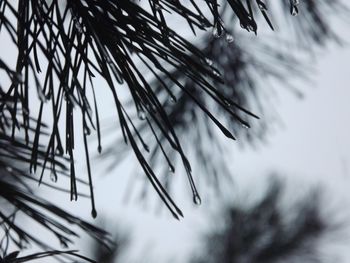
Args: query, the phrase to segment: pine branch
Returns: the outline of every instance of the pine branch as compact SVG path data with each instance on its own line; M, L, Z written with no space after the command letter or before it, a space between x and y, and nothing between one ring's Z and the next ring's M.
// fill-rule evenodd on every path
M341 39L330 26L326 27L335 14L342 16L349 11L338 1L327 2L319 5L310 0L302 2L303 11L297 18L284 14L288 7L288 1L276 3L277 12L270 15L274 17L282 17L284 21L277 21L282 24L290 21L290 27L283 30L293 33L298 28L297 35L282 43L277 38L269 41L258 38L253 41L234 26L238 19L225 4L221 9L221 15L226 18L226 27L222 20L215 24L214 29L198 41L198 46L202 46L201 51L206 58L205 64L218 74L222 72L220 76L222 83L210 79L206 80L225 98L222 102L217 102L212 90L188 78L181 68L172 70L169 74L157 75L151 67L147 68L154 74L151 85L154 89L167 113L170 123L182 141L188 141L192 143L184 147L184 152L193 154L193 163L199 168L197 172L212 186L219 190L219 184L227 181L230 177L225 157L229 151L229 146L224 145L216 134L209 116L233 133L241 142L255 145L264 139L277 117L270 96L278 89L287 89L300 98L303 93L292 84L295 79L306 80L310 78L309 70L298 57L307 54L312 51L314 46L323 45L327 42ZM133 136L138 139L151 165L159 171L160 179L168 191L179 159L167 143L167 132L157 131L148 127L157 127L157 121L147 120L147 122L136 123L134 129ZM113 147L121 144L123 140L117 136L115 144L108 145L98 160L107 164L108 170L115 166L126 157L127 147ZM298 50L300 56L294 56L294 52L285 47L295 45L299 47L306 44L309 48L305 50ZM257 6L248 6L249 14L256 14L263 11L266 13L266 5L262 6L262 10ZM175 79L188 90L189 94L176 89ZM210 115L203 114L203 109L194 104L205 106ZM296 5L290 12L294 14L298 10ZM193 188L193 196L198 196L197 190ZM257 113L262 117L257 121L258 116L251 112ZM110 132L105 131L111 136L116 136ZM152 137L156 138L150 142Z
M6 106L0 117L0 125L1 129L0 138L0 201L1 205L0 214L1 239L0 240L0 252L5 262L24 262L41 257L57 254L46 241L48 240L37 237L37 230L23 226L24 219L29 220L31 224L38 224L46 235L50 234L58 240L62 246L67 247L73 244L75 238L79 237L79 232L73 228L77 228L89 235L105 246L109 245L110 241L106 232L96 227L65 211L37 194L38 189L33 187L33 183L39 183L55 191L70 192L53 184L47 183L39 178L29 174L28 167L31 162L32 151L33 147L32 134L38 132L26 125L21 120L22 115L17 114L18 121L10 115L13 104L13 100L5 100L1 96L1 100ZM38 149L36 153L37 161L37 166L42 169L46 164L52 183L56 182L58 177L66 176L70 176L65 165L66 161L64 157L47 155L46 149L44 145L38 145ZM17 247L22 252L27 246L37 245L42 249L47 252L19 258L13 258L8 252L9 248ZM40 136L43 137L47 136L47 127L42 124L40 130ZM16 135L11 134L13 125L21 132ZM28 115L28 119L33 123L37 123L35 119ZM90 197L87 195L77 193L79 196ZM68 254L63 251L58 254ZM67 253L74 256L74 253Z
M196 94L213 99L218 107L239 124L247 126L246 118L254 115L217 87L224 80L217 69L207 63L207 55L167 25L167 13L183 17L192 31L204 30L213 27L215 35L219 36L228 32L223 23L219 3L215 0L206 0L204 5L191 0L188 6L176 0L150 0L146 7L132 1L88 0L69 0L64 3L58 0L15 1L4 0L0 1L0 32L18 49L15 65L9 65L0 57L0 68L5 74L10 85L5 87L6 80L0 84L1 96L0 113L8 112L12 119L11 136L13 141L16 137L19 127L23 127L27 146L32 141L31 147L30 169L34 174L41 164L42 176L49 162L64 155L69 159L69 171L71 178L71 199L77 199L76 179L74 162L75 140L77 136L83 137L92 206L92 216L96 216L89 148L87 142L88 135L95 129L98 136L98 152L102 151L102 137L99 121L98 102L95 96L95 77L99 76L104 80L114 100L119 125L122 131L124 140L131 147L148 179L176 219L182 214L160 181L143 152L145 145L134 129L136 120L130 117L135 113L146 123L146 129L153 134L155 141L159 140L180 158L186 170L190 185L195 199L199 198L191 172L191 167L168 113L159 96L152 86L153 82L144 76L139 65L144 65L157 80L168 79L160 82L161 89L174 99L175 88L188 96L227 137L234 139L232 132L209 108ZM256 17L260 14L272 29L274 28L267 10L267 5L261 0L252 1L228 0L229 11L236 19L243 29L256 33L259 23ZM40 162L39 146L42 142L41 129L43 125L43 114L49 108L52 112L51 123L48 123L49 131L49 138L42 164ZM40 104L35 126L31 123L29 93L35 88ZM120 97L120 89L126 90L132 101L133 108L127 110ZM317 22L319 9L312 5L313 1L308 1L310 14ZM296 13L299 1L291 0L288 4L292 14ZM82 115L82 135L76 132L76 119ZM321 23L321 33L329 33ZM29 130L35 130L33 138L29 138ZM59 129L60 124L65 124L65 131ZM205 15L205 9L209 10L210 15Z
M19 251L15 251L5 256L4 258L0 257L1 262L6 263L14 263L31 262L31 261L43 258L62 256L69 256L72 258L78 258L84 262L87 262L96 263L96 261L94 261L81 255L77 254L77 251L72 250L70 251L52 251L36 253L29 255L21 257L18 256L20 252Z

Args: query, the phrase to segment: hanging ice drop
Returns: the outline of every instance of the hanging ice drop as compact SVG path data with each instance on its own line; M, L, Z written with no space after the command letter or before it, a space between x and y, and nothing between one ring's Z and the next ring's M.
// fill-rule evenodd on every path
M52 171L50 175L50 180L55 183L57 182L57 177L56 173Z
M91 134L91 131L89 127L85 126L84 129L84 134L87 135L87 136Z
M294 16L298 15L299 9L298 11L298 6L300 3L300 1L298 0L290 0L290 12L292 16Z
M172 103L176 103L176 98L174 96L170 96L169 101Z
M175 168L171 165L169 165L169 170L168 168L169 172L174 173L175 172Z
M138 111L138 118L141 120L145 120L146 116L144 111L142 109Z
M213 61L211 59L207 58L205 60L208 65L211 66L213 65Z
M293 16L297 16L298 14L298 8L296 6L292 6L291 9L291 15Z
M232 43L234 41L234 37L232 35L228 34L226 34L226 40L228 43Z
M95 209L92 209L91 214L93 218L96 218L97 217L97 213Z
M195 193L193 196L193 200L194 204L199 205L201 205L201 199L198 193Z
M219 38L221 37L223 33L223 29L219 22L218 22L214 25L212 33L215 38Z

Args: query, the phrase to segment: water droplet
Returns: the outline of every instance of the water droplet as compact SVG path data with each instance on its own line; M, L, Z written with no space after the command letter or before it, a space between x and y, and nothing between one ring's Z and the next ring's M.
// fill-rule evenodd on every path
M57 174L53 171L51 171L50 178L51 181L55 183L57 182Z
M291 8L291 15L293 16L297 16L298 14L298 10L297 6L294 6L294 4Z
M228 34L226 34L226 40L228 43L232 43L234 41L234 37L232 35Z
M100 154L102 151L102 146L100 144L97 149Z
M174 37L175 35L173 31L168 31L168 37Z
M298 6L300 3L300 1L298 0L290 0L290 9L291 7L290 12L292 16L294 16L298 15L299 9L298 11Z
M84 134L88 136L91 134L91 131L89 127L85 126L84 129Z
M163 8L158 4L154 4L154 6L155 10L159 11Z
M138 113L138 118L141 120L145 120L146 119L146 115L144 111L143 110L139 110Z
M13 168L8 166L7 165L6 170L11 173L12 171L13 173Z
M106 62L111 65L114 65L112 60L109 55L106 55L105 58Z
M211 59L207 58L205 60L208 65L211 66L213 65L213 61Z
M200 25L202 26L200 27L206 28L207 26L207 24L203 22L202 21Z
M248 27L249 30L251 31L255 31L255 30L254 26L249 24Z
M174 96L170 96L169 101L172 103L176 103L177 100L176 99Z
M201 205L201 199L198 193L197 193L193 195L193 200L194 204L199 205Z
M217 77L220 77L220 73L216 70L213 70L213 75Z
M248 124L242 123L241 126L246 129L249 129L250 127Z
M232 106L232 105L230 101L231 100L225 99L224 100L224 104L229 107Z
M258 6L261 11L266 11L267 9L266 5L262 2L259 2Z
M64 155L63 154L63 150L62 147L56 147L56 153L60 156Z
M175 170L174 166L170 165L169 166L169 170L168 168L169 172L174 173L175 171Z
M82 24L81 24L76 16L73 16L74 27L75 27L79 34L80 32L80 34L83 33L83 28Z
M16 73L15 77L18 84L19 83L24 83L24 78L22 74L20 73Z
M52 93L50 91L46 96L46 100L50 100L51 98Z
M74 109L75 107L77 104L77 103L74 96L72 94L68 94L67 99L68 97L68 102L72 104L71 105L73 106Z
M29 109L27 108L23 108L23 114L25 115L29 115Z
M223 31L224 31L220 23L218 22L214 25L212 33L215 38L219 38L223 35Z
M93 218L96 218L97 217L97 213L95 209L92 209L91 214Z
M79 24L81 23L77 21L76 20L74 24L76 29L77 29L78 33L83 33L83 28L81 24Z

